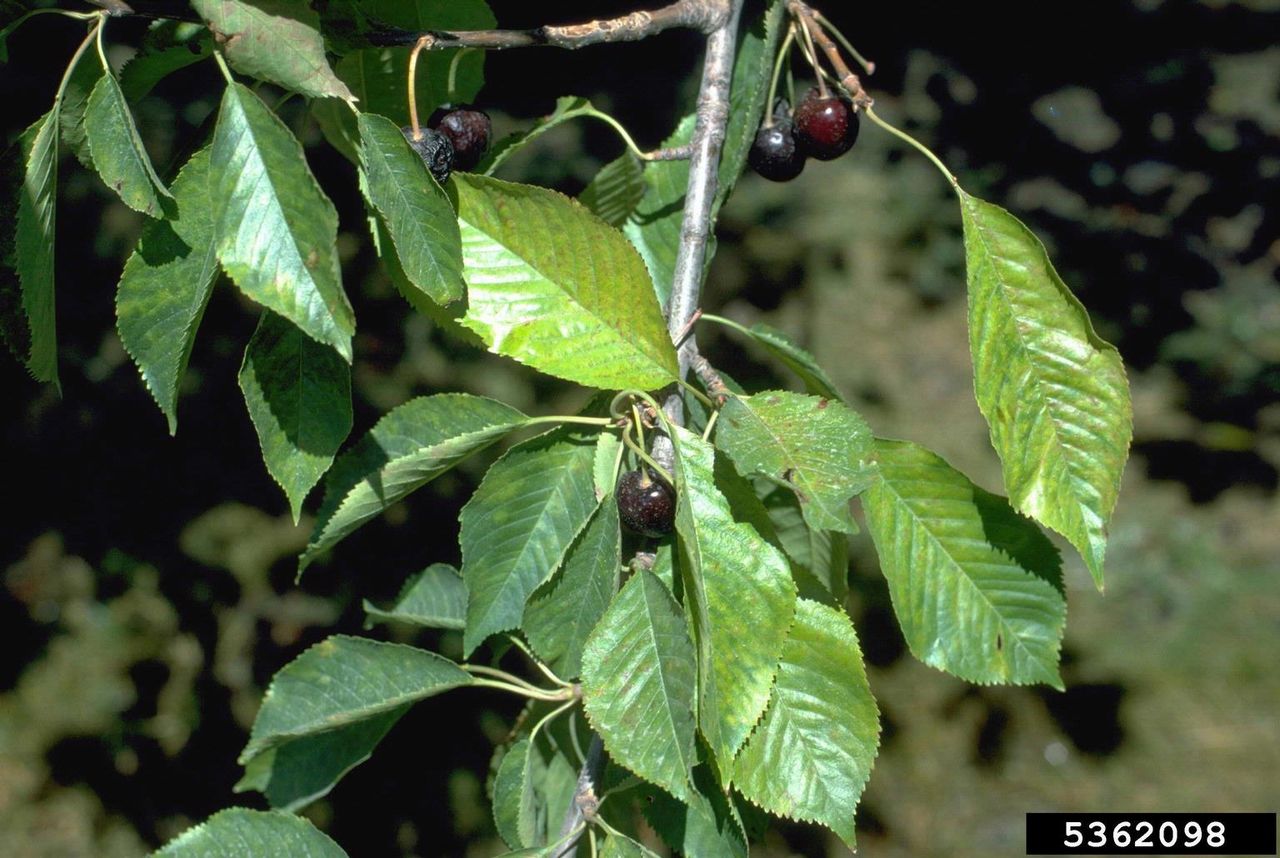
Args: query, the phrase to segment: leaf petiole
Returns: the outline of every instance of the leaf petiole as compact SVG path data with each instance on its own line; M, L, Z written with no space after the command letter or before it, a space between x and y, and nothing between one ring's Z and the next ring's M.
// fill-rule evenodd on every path
M865 114L877 125L910 145L926 156L948 180L957 193L962 193L957 178L936 155L930 149L910 135L892 125L878 116L872 107L868 106L864 110Z

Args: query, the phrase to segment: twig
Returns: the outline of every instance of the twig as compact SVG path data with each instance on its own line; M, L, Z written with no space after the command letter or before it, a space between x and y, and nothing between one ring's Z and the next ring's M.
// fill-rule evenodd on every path
M870 107L873 101L862 86L860 79L847 65L838 48L819 21L816 12L802 0L787 0L788 11L800 22L806 33L827 58L841 84L848 93L856 107L863 109Z
M522 30L441 31L416 32L397 29L387 29L366 34L372 45L387 46L413 44L422 39L427 41L426 48L436 50L463 47L498 50L522 47L546 46L575 49L597 44L642 40L672 28L689 28L707 32L714 32L722 22L720 11L724 6L723 0L679 0L654 11L640 11L619 17L569 25L548 25Z
M597 733L593 736L586 755L586 760L580 772L572 800L564 818L559 833L560 840L566 838L576 829L583 826L584 822L594 817L599 801L594 791L602 773L603 763L603 741ZM550 858L567 858L575 853L577 842L577 838L571 838L551 854Z
M730 89L738 26L744 0L721 0L727 11L723 24L709 35L698 99L682 225L667 313L668 330L674 342L679 342L679 377L684 379L697 352L696 337L682 338L700 303L708 238L711 232L711 213L718 185L718 167L728 119ZM674 448L669 438L659 435L652 447L653 457L669 469L674 466ZM678 391L668 396L663 405L669 421L683 424L683 404Z

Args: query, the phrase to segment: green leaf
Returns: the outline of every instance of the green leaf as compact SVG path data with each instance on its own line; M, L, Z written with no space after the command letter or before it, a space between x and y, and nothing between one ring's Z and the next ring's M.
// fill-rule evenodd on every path
M715 441L744 476L759 475L791 488L799 499L806 522L814 530L836 530L848 533L858 532L849 509L849 500L867 488L874 476L871 433L864 420L841 402L784 391L767 391L751 396L730 398L723 407Z
M479 334L495 353L504 354L549 374L601 389L655 389L676 380L676 357L659 308L652 295L643 264L624 238L575 202L551 190L461 174L453 179L457 189L469 307L462 324Z
M735 784L743 796L770 812L793 819L818 822L834 831L853 850L855 838L855 810L875 759L879 741L879 712L869 687L857 638L848 617L838 610L801 599L796 609L796 620L786 644L769 708L735 763Z
M799 377L807 393L837 400L844 399L834 384L817 362L815 358L780 331L763 323L757 323L748 328L726 319L714 316L703 316L709 320L721 323L750 337L770 354Z
M696 678L695 653L682 608L663 584L652 572L641 569L628 581L591 634L583 653L583 700L586 713L612 759L683 800L692 800L691 770L696 762L694 713Z
M628 151L604 166L580 194L577 200L610 226L620 227L624 224L644 196L645 188L643 168L638 158Z
M336 247L337 214L307 166L301 145L287 128L256 95L237 83L226 88L212 143L210 188L217 210L215 215L218 255L226 272L247 296L288 319L317 341L331 345L350 363L354 315L341 284Z
M521 626L536 653L562 678L574 678L580 674L582 651L587 637L605 612L616 590L621 562L620 527L616 500L610 495L597 509L588 525L569 550L560 572L535 592L526 605Z
M380 214L393 241L400 264L410 283L441 306L464 298L461 245L458 223L448 199L397 126L380 116L361 114L359 124L362 144L360 163L367 179L368 197Z
M287 495L294 519L297 523L306 496L332 464L337 451L352 429L350 366L331 348L316 342L283 317L265 312L246 350L238 381L256 431L266 468Z
M561 428L524 442L507 451L491 468L461 513L462 574L470 594L463 650L469 655L490 635L519 626L527 598L558 569L570 547L598 506L593 484L594 440L575 428Z
M345 774L368 759L376 746L410 707L406 704L399 707L361 721L311 736L303 737L261 753L247 762L245 775L234 787L235 793L257 790L265 796L271 807L282 810L297 811L328 793Z
M730 93L730 111L719 168L718 188L712 211L712 225L744 165L747 152L762 119L769 77L779 41L784 4L778 0L771 0L767 9L739 38ZM684 201L689 175L689 160L651 161L644 168L645 194L624 227L624 231L643 258L651 274L659 302L665 305L669 299L683 219ZM692 114L685 117L671 136L662 143L663 148L677 147L691 142L695 120ZM706 264L715 256L714 236L708 242Z
M877 441L880 479L864 497L867 520L889 587L896 614L912 653L925 663L975 683L1045 683L1062 688L1057 666L1066 613L1058 551L1032 522L1017 515L1003 498L983 491L933 453L908 442Z
M794 493L770 481L761 480L757 487L763 494L761 499L776 534L778 544L791 562L801 597L841 606L848 593L848 537L842 532L811 529L805 522L800 504Z
M1096 335L1086 312L1052 267L1042 243L1019 221L1003 209L960 191L969 293L969 330L977 399L1003 467L1004 483L1014 507L1065 536L1082 554L1098 588L1102 587L1107 522L1114 507L1132 435L1132 408L1123 363L1115 349Z
M164 207L173 197L158 176L143 145L120 87L113 76L105 73L96 84L87 102L84 121L93 163L105 183L118 194L124 203L135 210L154 218L165 216Z
M170 20L153 22L144 38L140 50L120 69L119 84L128 102L135 102L148 95L161 80L178 71L212 56L213 41L208 29L201 25Z
M447 564L437 563L431 565L407 582L391 608L379 609L366 600L363 608L372 621L400 621L432 628L443 628L461 630L465 627L467 596L466 586L457 570Z
M619 436L612 432L602 432L597 436L595 460L593 470L594 485L597 497L602 499L614 493L616 482L616 471L619 466L619 457L623 446Z
M58 107L61 142L71 150L81 165L90 170L95 170L85 126L85 115L90 95L104 74L103 67L95 51L87 50L80 56L67 78Z
M208 178L210 149L206 147L193 154L173 183L174 211L169 219L145 223L138 244L124 266L116 297L117 329L123 345L138 367L144 382L168 420L170 434L176 432L178 390L218 272Z
M305 0L191 0L191 5L208 24L231 66L243 74L263 80L310 97L336 97L354 103L356 98L342 81L335 76L326 59L324 42L319 32L319 17Z
M373 718L415 702L471 683L471 676L446 658L414 647L337 634L312 647L282 669L274 676L251 730L250 739L238 760L243 764L270 749Z
M662 839L678 854L700 858L747 858L748 848L745 837L736 817L736 809L731 806L726 795L707 773L706 766L699 766L695 771L695 777L699 782L699 792L694 793L687 802L682 802L658 790L653 790L642 809L646 819Z
M676 451L677 527L686 600L692 607L699 664L698 692L700 729L710 745L721 773L729 772L733 759L767 705L774 674L795 609L796 591L785 557L748 525L733 520L729 505L714 483L714 448L691 433L676 426L673 436Z
M560 751L546 748L546 739L533 740L525 736L510 747L502 758L493 784L493 806L495 822L501 837L513 849L524 847L536 848L552 842L559 836L559 826L576 788L577 772Z
M525 415L495 400L463 394L442 394L411 400L385 415L367 435L338 459L326 480L326 492L312 537L298 564L300 573L319 555L365 523L470 455L486 447L526 421Z
M293 858L346 858L347 854L330 838L316 829L311 823L290 813L278 811L266 812L240 808L233 808L221 811L177 837L155 854L155 858L246 858L250 856L289 856Z
M406 95L410 46L394 48L369 48L352 51L337 62L335 72L357 97L362 111L387 117L400 128L410 123ZM494 28L496 21L484 0L359 0L358 13L390 26L416 32L431 30L478 30ZM485 51L469 50L455 62L457 49L425 51L418 56L416 90L420 120L425 120L438 107L446 102L465 103L473 101L482 87ZM353 162L358 162L359 136L356 118L348 107L335 99L321 99L312 104L313 113L330 143ZM454 88L451 94L448 87L451 68Z
M614 832L609 834L600 851L600 858L659 858L656 854L638 842L618 832Z
M59 129L58 105L55 101L54 107L26 130L18 140L22 169L9 172L6 183L17 199L10 202L5 220L13 224L13 231L5 230L3 251L4 278L0 285L0 327L7 345L37 380L58 383L54 287L57 156Z
M497 142L477 167L476 172L491 175L514 154L538 137L558 126L570 121L581 118L595 118L610 121L608 115L594 107L588 99L578 96L562 96L557 99L552 113L539 119L528 130L514 133Z

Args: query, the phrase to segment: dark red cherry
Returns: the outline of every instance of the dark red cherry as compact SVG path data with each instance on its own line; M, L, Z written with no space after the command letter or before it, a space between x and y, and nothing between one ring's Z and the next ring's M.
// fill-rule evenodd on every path
M454 165L454 151L452 143L448 136L430 128L419 128L419 135L415 137L412 127L406 126L401 129L412 148L421 158L437 182L442 185L446 182Z
M618 481L616 492L621 522L630 530L640 535L657 538L670 533L674 527L675 509L675 499L673 491L667 484L642 469L623 473Z
M791 121L787 118L776 119L772 125L760 128L748 153L748 162L755 172L772 181L783 182L793 179L801 173L804 167L805 155L798 147Z
M483 111L468 105L454 107L446 104L433 112L428 125L449 137L454 147L454 168L461 171L469 171L478 165L490 142L492 128L489 116Z
M794 111L795 139L801 151L808 156L824 161L831 160L848 151L856 141L859 129L859 117L848 102L834 95L822 96L816 88L811 88L797 105Z

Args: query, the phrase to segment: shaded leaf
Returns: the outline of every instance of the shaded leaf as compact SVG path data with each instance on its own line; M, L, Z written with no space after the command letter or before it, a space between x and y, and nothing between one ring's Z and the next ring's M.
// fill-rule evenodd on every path
M124 266L116 297L117 328L122 344L139 368L143 381L166 416L171 434L176 432L178 392L218 271L214 242L213 207L209 194L209 147L194 153L173 182L173 213L165 221L149 221L144 225L138 244Z
M872 436L863 418L841 402L784 391L767 391L752 396L728 398L722 410L715 442L732 460L742 475L760 475L794 490L807 523L813 529L857 533L848 505L853 496L865 490L875 475L871 458Z
M748 848L746 839L726 796L710 777L701 777L699 789L687 802L682 802L656 789L650 793L651 801L641 805L644 816L663 841L680 855L702 858L747 858ZM700 766L695 772L695 776L706 772L706 766Z
M86 50L79 58L67 78L58 107L61 142L71 150L80 164L89 170L95 170L85 126L85 115L90 95L104 74L103 67L95 51Z
M488 446L528 419L518 411L494 400L463 394L442 394L414 399L390 411L357 444L340 456L326 479L326 492L309 545L298 561L300 573L320 553L334 545L357 528L470 455Z
M175 838L155 854L157 858L243 858L250 856L287 855L291 858L346 858L347 853L326 835L317 830L311 823L290 813L279 811L266 812L241 808L233 808L221 811Z
M552 113L538 119L531 128L525 131L516 132L498 141L477 167L476 172L491 176L507 160L526 145L543 134L564 123L581 118L609 119L608 115L594 107L588 98L577 96L562 96L557 99Z
M495 822L504 841L513 849L540 847L553 842L559 835L559 826L576 788L577 772L560 750L547 748L545 737L534 740L524 736L509 748L501 760L493 785L493 805Z
M695 653L682 608L660 580L649 571L638 570L619 593L589 637L583 655L583 704L592 725L602 738L610 757L640 776L684 800L692 800L691 770L696 762L694 709L696 677Z
M13 232L5 231L3 261L5 270L0 289L0 326L7 344L36 380L57 383L57 349L55 315L55 257L56 175L59 128L58 105L55 101L54 107L26 130L18 140L18 149L23 169L11 171L7 179L17 185L11 189L18 199L4 219L13 225Z
M342 81L335 76L326 59L324 42L319 32L319 16L305 0L191 0L191 5L208 24L231 66L243 74L270 82L310 97L333 97L353 102L357 99Z
M361 138L360 163L365 174L369 199L380 214L394 243L398 260L409 282L439 304L446 304L463 299L465 289L462 274L461 240L456 216L448 199L397 126L380 116L363 114L358 118Z
M286 318L318 342L330 344L350 363L354 315L341 284L336 247L337 213L309 170L301 145L279 118L253 93L239 84L229 85L223 97L212 144L209 191L218 210L215 216L218 257L230 277L248 297Z
M588 525L570 548L560 572L535 592L525 607L521 626L535 652L562 678L571 679L579 676L583 646L588 636L606 610L617 588L621 560L620 527L616 500L610 495L599 506Z
M418 701L471 683L471 676L446 658L414 647L337 634L314 646L284 667L274 676L251 730L250 739L238 760L243 764L269 749L373 718Z
M247 347L238 380L260 444L264 461L272 477L285 491L296 523L306 496L328 469L353 426L350 368L333 349L306 336L289 321L269 311L264 313Z
M865 496L866 518L888 583L896 615L912 653L925 663L975 683L1046 683L1061 689L1058 661L1066 614L1058 551L1031 521L1017 515L1003 498L983 491L929 450L907 442L877 441L880 479Z
M705 319L721 323L750 337L800 378L807 393L841 401L842 395L813 356L780 331L763 323L757 323L748 328L724 318L704 315Z
M879 714L867 680L856 634L847 616L835 609L802 599L797 605L796 620L784 648L770 707L734 764L736 788L747 798L772 813L794 819L817 822L835 831L850 848L854 847L856 806L872 769L879 742Z
M135 210L154 218L165 216L164 206L174 198L157 175L142 142L120 87L112 75L104 74L98 81L89 97L85 110L84 125L95 168L107 186L116 192L124 203Z
M573 429L558 429L516 445L494 464L460 514L462 572L469 594L464 650L468 655L490 635L519 626L527 598L558 569L571 545L598 505L593 486L594 440Z
M638 158L628 151L604 166L578 196L578 200L602 220L612 226L621 228L645 194L643 168Z
M296 811L327 794L345 774L368 759L376 746L411 706L407 704L357 722L318 734L297 739L257 755L247 763L245 776L235 786L235 792L260 791L274 809Z
M392 607L384 610L364 601L364 609L371 620L382 621L401 621L432 628L464 629L467 600L466 586L457 570L447 564L437 563L429 566L405 584Z
M213 40L207 28L198 24L174 21L157 21L149 28L139 51L120 69L119 80L120 88L129 102L135 102L149 94L159 82L173 73L212 56Z
M714 485L714 448L690 432L675 428L677 510L676 521L686 602L692 609L698 654L699 726L713 752L720 772L728 772L737 752L766 707L775 670L795 611L796 591L785 557L748 525L733 520L727 501Z
M609 834L600 851L601 858L659 858L656 854L638 842L618 832L614 832Z
M800 504L794 493L771 482L762 480L758 486L763 495L762 502L776 534L778 543L791 562L801 597L841 606L848 593L849 550L847 536L842 532L812 529L805 522Z
M969 330L977 399L1002 463L1004 483L1014 507L1062 534L1081 552L1098 588L1102 587L1107 522L1114 507L1132 435L1132 408L1123 364L1117 351L1094 332L1086 311L1055 272L1042 244L1024 225L1005 210L958 190L961 199L969 293Z
M641 260L622 237L575 202L551 190L461 174L456 179L469 309L462 323L480 335L491 349L549 374L601 389L654 389L675 380L676 356Z

